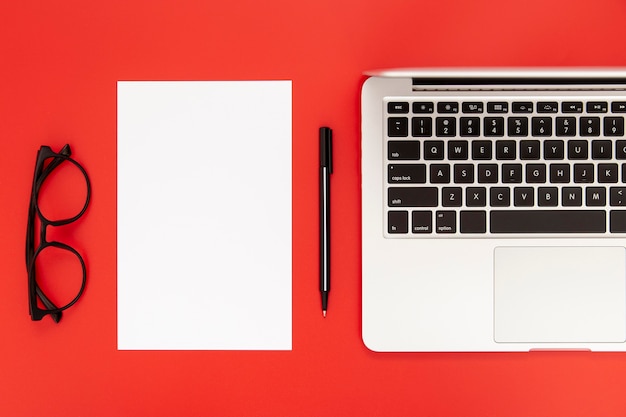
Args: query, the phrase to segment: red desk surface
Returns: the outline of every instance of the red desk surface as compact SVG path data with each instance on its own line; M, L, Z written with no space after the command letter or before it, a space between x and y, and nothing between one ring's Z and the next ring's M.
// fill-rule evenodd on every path
M432 1L244 0L222 1L20 1L0 3L0 318L0 416L323 416L555 416L623 415L626 411L626 354L567 353L481 354L376 354L365 349L360 337L359 95L363 70L390 67L449 66L626 66L624 27L626 4L623 0ZM116 80L204 80L293 79L293 351L287 352L164 351L116 351ZM67 141L73 145L75 158L86 166L93 182L93 199L87 215L62 236L88 257L89 281L83 297L56 326L51 320L29 321L23 248L33 164L38 147L45 143L57 150ZM322 319L318 289L318 126L332 125L335 135L335 170L332 186L333 288L327 319ZM172 157L185 158L185 150L172 147ZM154 315L167 315L167 307L154 305Z

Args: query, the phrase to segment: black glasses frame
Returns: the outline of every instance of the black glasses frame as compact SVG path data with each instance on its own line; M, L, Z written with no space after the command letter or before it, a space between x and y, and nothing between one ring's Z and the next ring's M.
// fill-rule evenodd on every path
M67 309L76 303L83 293L86 283L86 266L83 258L76 250L67 244L55 241L46 240L48 226L63 226L75 222L85 213L89 204L91 195L91 186L89 178L84 168L72 158L70 146L66 144L59 153L55 153L49 146L41 146L37 154L29 206L26 240L26 265L28 276L29 313L33 321L38 321L49 314L57 324L62 318L62 311ZM38 198L41 187L48 176L60 165L65 162L70 163L77 167L84 176L87 188L87 194L85 204L78 214L69 218L58 220L48 220L41 211L38 204ZM44 293L37 283L35 266L37 257L43 250L50 247L68 251L77 256L82 268L82 283L77 295L68 303L60 307L56 306ZM35 226L36 217L40 222L39 246L35 247ZM45 308L40 308L38 304L39 299ZM46 165L47 160L51 161Z

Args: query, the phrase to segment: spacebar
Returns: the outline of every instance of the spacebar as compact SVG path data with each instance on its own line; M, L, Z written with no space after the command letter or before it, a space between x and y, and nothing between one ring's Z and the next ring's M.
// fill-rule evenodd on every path
M506 211L496 210L490 212L490 229L491 233L604 233L606 230L606 212L601 210L580 211L570 210L552 210L548 211L534 210L518 210Z

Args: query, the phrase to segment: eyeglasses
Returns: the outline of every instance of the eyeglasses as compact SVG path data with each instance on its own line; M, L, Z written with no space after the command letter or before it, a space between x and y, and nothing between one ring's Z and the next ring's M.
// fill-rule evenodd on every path
M29 205L26 241L26 265L28 276L29 311L32 320L37 321L49 314L57 324L61 319L63 311L75 304L83 293L86 282L86 266L83 258L75 249L65 243L47 240L48 226L59 227L75 222L86 212L91 194L91 185L86 171L79 163L72 159L70 146L66 144L59 153L55 153L49 146L43 146L38 150ZM82 277L80 281L76 278L79 288L77 294L61 307L51 300L50 293L56 293L51 289L60 279L67 280L67 271L78 272L77 268L69 268L67 264L75 264L77 260L82 270ZM59 196L63 197L69 189L72 195L80 195L80 201L72 201L69 208L71 212L61 212L54 207L58 205ZM46 263L56 259L63 259L61 268L52 273L53 279L46 272ZM75 192L75 188L85 187L85 197ZM39 230L38 246L35 238L37 226ZM68 177L73 179L69 185L64 182ZM68 299L72 297L56 297ZM81 176L85 178L82 184ZM41 276L45 278L42 283Z

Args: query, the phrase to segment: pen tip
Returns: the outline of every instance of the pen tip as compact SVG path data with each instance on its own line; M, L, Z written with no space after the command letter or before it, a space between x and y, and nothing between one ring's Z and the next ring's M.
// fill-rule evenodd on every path
M325 319L326 315L326 310L323 310L323 316Z

